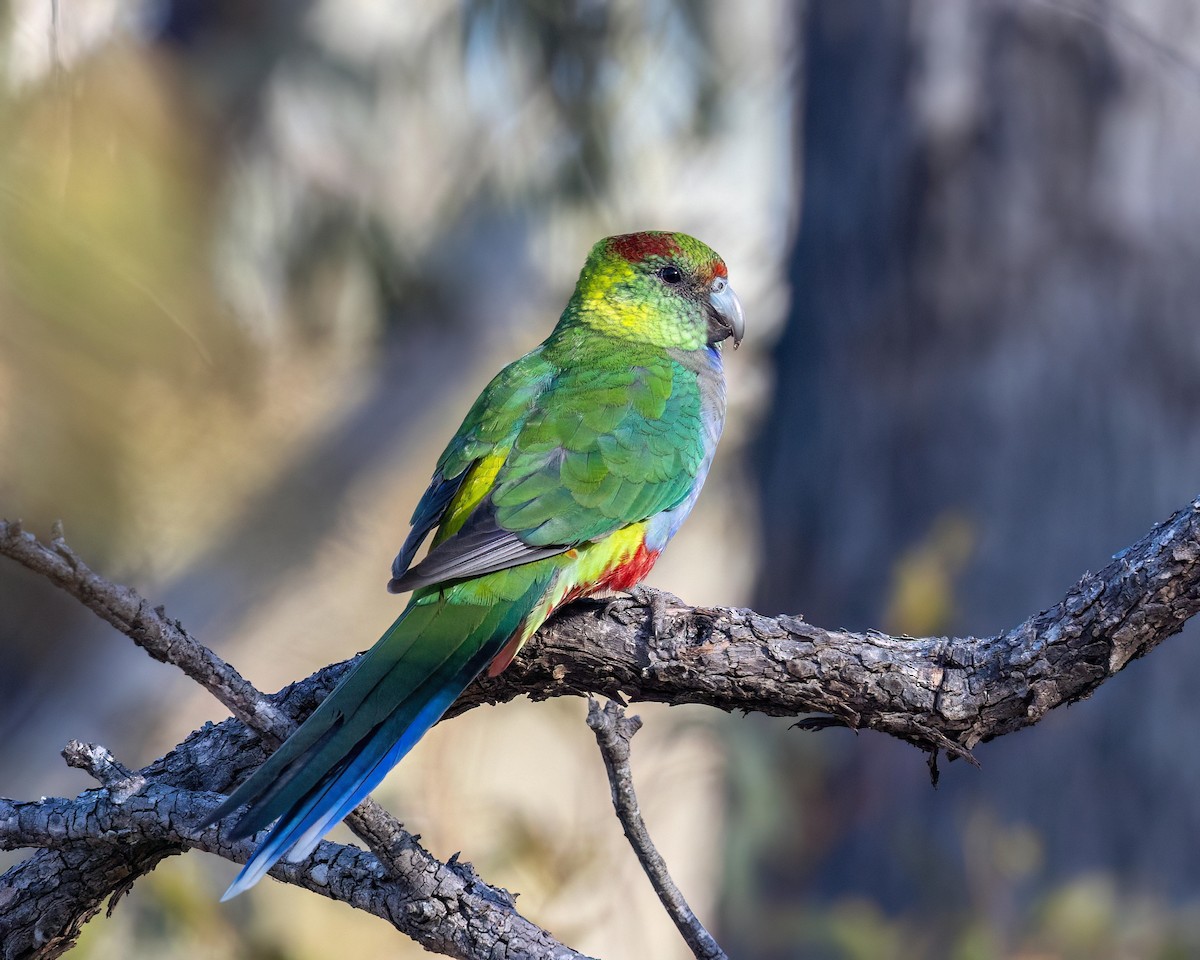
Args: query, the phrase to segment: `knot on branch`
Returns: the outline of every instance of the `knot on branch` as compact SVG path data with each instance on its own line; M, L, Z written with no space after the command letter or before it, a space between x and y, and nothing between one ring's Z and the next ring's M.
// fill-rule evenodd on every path
M148 783L142 775L131 771L119 762L105 746L71 739L62 750L62 755L68 766L83 770L101 783L114 803L120 805L142 792Z
M602 708L594 698L588 697L587 723L594 733L598 743L604 752L621 761L628 761L630 753L630 740L641 728L643 723L639 715L627 716L621 705L614 700L608 700Z

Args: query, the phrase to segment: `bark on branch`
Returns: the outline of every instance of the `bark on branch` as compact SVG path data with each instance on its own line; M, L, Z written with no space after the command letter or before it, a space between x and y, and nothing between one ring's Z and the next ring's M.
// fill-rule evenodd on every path
M105 785L100 797L91 791L74 800L56 799L23 804L0 799L0 849L41 848L37 854L0 876L0 958L56 957L72 946L81 926L111 893L109 912L124 891L165 857L195 847L243 864L253 851L253 840L234 844L215 828L194 830L220 794L226 793L265 757L264 743L274 747L330 690L347 666L343 664L267 698L166 614L127 587L114 584L91 571L67 545L57 524L49 545L22 531L19 523L0 522L0 551L50 579L143 647L155 659L175 665L215 695L239 720L202 728L163 759L135 774L123 769L103 747L72 742L63 753L69 764L85 769ZM385 919L432 951L465 958L505 955L569 959L582 957L518 914L511 894L483 883L468 862L443 864L433 857L384 810L368 798L346 820L374 854L326 842L302 865L276 864L270 875L346 902Z
M671 703L698 703L783 716L813 714L808 727L838 724L887 732L931 752L967 758L976 744L1038 722L1051 708L1086 697L1101 683L1178 631L1200 608L1200 505L1198 499L1072 588L1060 603L1002 634L984 638L914 638L824 630L791 615L767 617L745 609L697 608L649 591L617 612L603 603L578 603L546 625L502 677L476 682L449 714L526 694L535 699L593 693ZM127 812L108 809L116 800L96 790L51 811L39 822L27 805L0 806L0 846L38 846L39 852L0 878L0 934L4 957L55 956L70 946L82 921L162 859L187 847L210 848L235 861L246 852L207 832L191 833L186 825L263 758L262 741L233 720L198 730L168 755L136 774L146 781ZM390 879L377 856L326 842L308 864L285 865L277 875L383 916L433 949L462 957L491 956L494 947L529 956L578 956L516 913L507 894L489 887L462 864L440 864L381 812L381 835L372 840L402 880ZM49 578L162 659L179 660L155 652L187 641L204 650L159 609L91 572L57 539L48 545L0 521L0 552ZM223 695L237 715L268 732L279 718L302 717L329 691L348 665L334 664L261 704L228 664L199 655L192 674ZM134 817L146 797L157 798L153 830ZM79 823L96 825L73 834Z
M1059 603L1001 634L979 638L918 638L826 630L792 615L767 617L748 609L691 607L668 595L659 635L650 628L653 603L641 602L612 617L601 603L578 603L545 626L502 676L476 682L452 708L450 716L485 702L503 702L522 694L538 699L567 694L624 694L629 700L706 704L726 710L755 711L778 716L815 715L803 724L811 728L834 725L883 731L927 750L964 758L980 743L1039 722L1052 708L1088 697L1097 686L1177 632L1200 608L1200 502L1199 498L1120 553L1097 573L1085 573Z

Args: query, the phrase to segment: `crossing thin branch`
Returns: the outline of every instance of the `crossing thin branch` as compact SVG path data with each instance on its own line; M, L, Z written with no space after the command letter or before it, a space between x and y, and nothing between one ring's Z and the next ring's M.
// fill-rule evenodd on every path
M698 918L669 874L665 861L654 844L642 817L633 782L630 760L630 741L643 724L639 716L628 717L620 704L610 699L602 708L595 699L589 698L587 722L595 735L608 776L614 808L624 833L665 909L698 960L729 960L714 938Z

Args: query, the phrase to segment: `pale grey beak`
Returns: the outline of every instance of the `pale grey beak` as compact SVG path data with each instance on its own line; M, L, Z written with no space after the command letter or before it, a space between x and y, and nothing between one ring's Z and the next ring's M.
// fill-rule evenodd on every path
M745 330L745 317L741 302L725 278L717 277L710 286L709 297L711 307L708 326L709 343L713 344L732 337L735 350L743 338Z

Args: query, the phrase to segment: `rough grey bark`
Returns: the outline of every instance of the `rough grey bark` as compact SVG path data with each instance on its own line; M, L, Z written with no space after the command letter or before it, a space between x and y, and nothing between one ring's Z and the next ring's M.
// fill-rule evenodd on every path
M132 792L115 781L73 799L51 798L26 803L0 799L0 849L42 848L0 877L0 956L5 960L58 957L72 946L83 923L166 857L197 848L243 864L253 850L253 841L230 843L220 825L198 831L191 828L267 755L261 738L233 719L201 728L171 752L130 777L141 782ZM455 957L523 956L564 960L582 957L518 914L509 893L483 883L468 862L440 863L399 827L372 835L373 853L325 841L304 864L278 863L270 875L379 916L432 951ZM345 664L331 668L272 697L276 708L292 716L306 716L340 676Z
M837 724L887 733L930 751L944 750L962 758L977 744L1037 723L1054 707L1077 701L1175 632L1200 608L1200 503L1198 499L1132 545L1099 572L1085 574L1057 605L996 636L981 638L915 638L822 629L791 615L768 617L747 609L691 608L672 598L665 611L665 633L657 640L648 628L649 604L636 606L614 619L601 604L579 604L552 620L500 678L477 681L451 710L451 716L483 702L500 702L524 693L535 699L566 694L598 693L666 703L703 703L726 710L755 711L777 716L819 714L817 725Z
M155 659L175 665L215 695L242 723L228 722L221 727L248 742L228 742L221 736L195 742L199 753L176 763L182 747L135 775L121 769L103 748L70 744L64 754L69 764L86 768L106 785L99 805L91 792L74 801L0 802L0 849L44 848L0 877L0 956L4 958L56 956L72 946L81 926L111 893L110 908L122 891L166 856L196 847L242 863L252 854L253 842L232 844L215 827L197 831L187 825L200 822L216 801L213 792L226 793L265 757L264 745L277 745L331 688L346 668L341 664L306 686L299 702L288 702L297 687L289 687L275 698L264 697L233 668L199 643L160 607L153 607L129 587L114 584L93 573L67 545L57 524L50 544L41 543L17 524L0 521L0 551L50 580L135 641ZM457 958L497 954L565 959L580 956L519 915L508 892L482 884L468 863L441 864L370 798L349 815L346 822L369 846L373 855L327 842L304 865L278 864L270 873L384 918L428 948ZM165 762L186 778L207 773L207 779L180 785L157 767ZM120 838L95 851L95 843ZM93 852L79 857L79 844Z
M1200 498L1146 535L1098 573L1085 575L1059 604L990 639L914 638L824 630L793 616L766 617L745 609L694 608L650 592L613 614L605 603L577 604L549 622L504 675L472 685L448 715L526 694L533 698L594 693L671 703L694 703L780 715L817 714L814 727L834 723L886 732L930 751L964 757L979 742L1037 723L1053 707L1077 700L1173 634L1200 608ZM202 727L166 756L131 776L92 759L92 770L109 785L75 799L0 804L0 848L42 848L0 878L0 941L3 959L58 956L72 944L82 922L163 858L195 846L240 862L249 854L249 845L230 845L214 827L198 832L189 827L266 755L263 740L238 720ZM271 875L345 901L386 919L431 949L457 957L508 955L563 958L578 956L515 912L511 896L482 882L465 863L439 864L381 810L374 825L361 806L355 816L375 855L324 842L309 862L276 866ZM14 524L0 522L0 553L42 574L151 648L199 645L183 629L126 587L112 584L87 569L60 539L44 545ZM263 727L262 715L306 716L343 674L349 662L333 665L271 697L270 709L256 708L253 688L229 695L240 713ZM240 678L230 671L217 686L237 691ZM185 655L201 680L211 664Z

